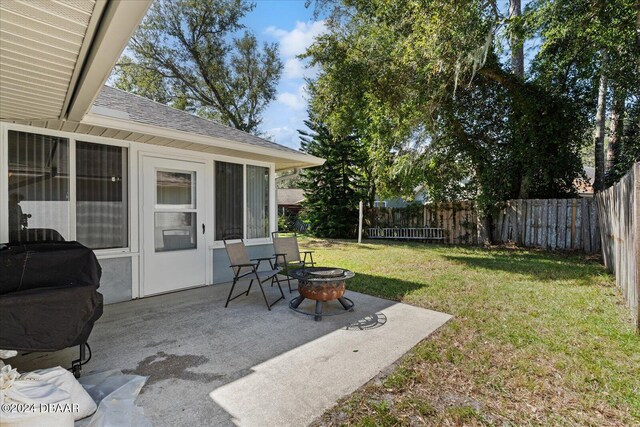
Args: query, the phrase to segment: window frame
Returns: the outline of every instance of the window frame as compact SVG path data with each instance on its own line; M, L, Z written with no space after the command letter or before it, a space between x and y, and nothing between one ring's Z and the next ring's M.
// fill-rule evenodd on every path
M253 241L258 241L271 238L270 231L273 229L271 221L271 207L272 199L274 196L271 185L271 168L267 166L263 166L250 163L246 163L243 168L244 174L244 204L243 209L245 221L243 234L246 240ZM248 219L249 215L248 208L249 210L248 199L248 166L262 168L266 169L269 177L268 188L268 206L269 206L267 218L268 228L267 236L255 238L247 239L248 229Z
M104 259L133 256L135 261L140 251L140 230L139 226L141 207L138 199L141 180L139 173L139 162L141 154L171 158L190 160L197 159L207 164L213 174L216 161L243 164L244 188L243 210L246 210L246 166L251 165L269 168L269 236L265 238L244 239L247 246L267 244L271 243L271 233L277 230L277 202L276 198L275 163L221 154L200 152L176 147L160 146L139 142L126 140L132 133L128 131L117 132L113 138L73 132L79 127L88 125L56 121L61 125L59 130L30 125L7 122L0 122L0 224L8 224L8 165L6 161L8 154L8 131L12 130L66 138L69 140L70 159L69 220L70 238L76 239L76 141L123 147L128 148L128 246L123 248L97 249L93 251L99 259ZM211 223L211 239L206 242L209 251L223 247L223 242L215 239L216 220L215 215L215 178L210 176L208 183L212 185L210 198L207 202L208 219ZM0 241L8 241L8 234L4 235L5 227L0 229ZM246 215L244 215L243 228L243 236L246 236ZM45 122L36 122L42 126ZM114 132L108 128L106 132Z
M76 152L77 142L119 147L126 149L127 166L125 171L126 175L126 190L127 194L126 201L127 206L126 210L127 216L127 229L126 246L116 248L96 249L92 249L97 255L120 254L127 253L131 253L132 239L132 221L133 213L131 205L131 190L132 186L131 177L132 170L131 163L132 158L131 151L132 151L131 144L119 142L115 144L104 141L95 141L92 139L80 137L76 138L69 137L73 142L73 146L70 145L70 162L73 162L73 173L71 180L73 187L73 192L70 191L70 200L73 194L73 208L69 218L73 215L73 219L69 226L73 225L74 240L77 240L77 183Z
M213 188L211 189L212 195L214 216L213 221L214 238L213 243L209 248L216 248L223 247L223 240L216 239L215 232L217 224L217 217L215 216L217 183L215 177L215 162L232 163L242 165L243 183L243 200L242 204L243 220L243 231L242 233L243 239L249 246L254 245L267 244L272 242L271 233L278 230L276 228L277 222L277 214L275 174L275 165L270 163L263 162L246 159L242 159L223 156L215 156L213 159ZM269 172L269 213L268 217L269 231L268 236L259 238L247 239L247 216L247 191L248 187L247 170L247 166L253 166L266 168Z
M127 211L128 218L127 231L127 243L126 247L93 250L96 255L101 258L107 258L111 255L127 255L132 253L132 217L134 216L131 191L133 186L132 178L133 170L131 162L133 152L131 143L121 140L106 138L88 134L80 134L63 130L59 131L40 127L10 123L1 123L0 154L0 199L0 224L8 224L8 219L8 137L9 131L14 131L65 138L69 141L69 189L68 218L69 240L74 242L77 238L77 219L76 215L77 203L77 191L76 145L77 141L89 143L121 147L127 149L127 178L128 182L127 195L128 206ZM0 231L0 241L8 241L8 235L6 235L4 226Z

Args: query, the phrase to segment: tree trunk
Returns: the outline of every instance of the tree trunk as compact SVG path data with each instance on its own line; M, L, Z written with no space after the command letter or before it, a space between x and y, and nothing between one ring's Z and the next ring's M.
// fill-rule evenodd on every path
M599 82L599 86L595 124L595 176L594 191L597 192L605 189L605 163L604 148L605 126L605 117L607 98L607 81L606 68L608 60L608 55L606 51L602 52L601 72Z
M610 135L607 153L607 177L611 174L619 162L619 155L621 151L625 106L626 91L621 89L618 87L614 87L613 96L613 102L610 121Z
M524 63L523 40L519 37L511 36L510 45L511 43L511 67L514 74L524 80ZM509 18L515 18L521 16L521 0L509 0Z

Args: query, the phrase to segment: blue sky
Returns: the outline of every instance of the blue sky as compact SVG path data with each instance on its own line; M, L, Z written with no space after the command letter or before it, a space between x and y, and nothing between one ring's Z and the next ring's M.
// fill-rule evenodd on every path
M260 130L281 144L294 148L299 148L298 129L305 128L303 120L307 119L305 87L304 77L314 76L314 70L306 69L304 62L297 59L296 55L302 54L312 42L314 37L322 33L325 29L324 22L320 19L316 20L313 15L313 5L309 8L305 8L305 0L257 0L254 10L241 21L256 35L259 41L275 42L279 44L281 59L285 66L283 74L278 86L278 94L263 114L263 120ZM525 44L525 67L529 68L530 62L539 43L539 39L532 39ZM503 14L508 15L508 0L499 0L499 8ZM523 11L530 0L522 0ZM509 53L505 52L506 61Z
M261 130L272 137L278 143L294 148L299 148L298 129L304 128L303 120L307 118L306 108L307 104L304 87L304 78L314 75L314 70L306 69L304 63L295 57L304 52L312 42L314 37L322 33L325 27L323 20L314 20L312 7L308 9L304 7L305 0L258 0L254 10L244 18L243 22L249 30L253 32L260 41L275 42L279 44L280 57L284 65L284 71L278 86L277 96L264 113Z

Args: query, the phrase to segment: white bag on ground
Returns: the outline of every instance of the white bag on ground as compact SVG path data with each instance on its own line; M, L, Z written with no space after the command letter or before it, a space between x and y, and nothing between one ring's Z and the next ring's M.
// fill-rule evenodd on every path
M151 427L152 423L144 414L143 408L136 405L135 401L146 381L147 377L135 375L127 375L118 370L112 370L103 372L85 375L79 381L98 405L96 413L90 418L76 423L76 427Z
M64 410L72 407L69 393L52 384L40 381L22 379L15 369L12 369L10 365L5 365L0 371L0 402L2 406L0 410L0 426L23 427L72 427L74 423L74 413L70 410Z
M73 416L76 421L80 419L85 418L93 414L97 410L97 405L91 397L74 376L71 372L61 367L56 367L52 368L37 370L27 373L21 375L20 379L39 381L56 386L70 395L70 403L78 405L74 407Z

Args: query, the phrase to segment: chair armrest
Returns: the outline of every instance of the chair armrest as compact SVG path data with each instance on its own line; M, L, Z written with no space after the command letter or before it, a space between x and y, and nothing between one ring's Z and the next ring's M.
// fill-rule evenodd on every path
M275 258L273 257L263 257L259 258L255 258L251 259L253 261L258 261L271 260Z
M316 251L311 250L307 250L305 251L301 251L299 252L303 254L308 253L313 253Z
M286 256L286 253L274 253L273 255L274 257L281 256Z
M253 267L257 266L257 263L246 263L242 264L236 264L230 265L231 268L238 267Z

